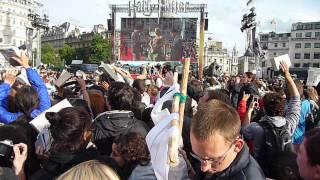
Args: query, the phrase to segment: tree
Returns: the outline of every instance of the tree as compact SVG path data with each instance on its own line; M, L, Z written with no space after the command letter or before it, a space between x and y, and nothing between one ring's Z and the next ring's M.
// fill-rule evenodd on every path
M44 44L41 49L41 51L42 63L46 64L50 65L49 64L53 65L57 67L61 67L62 65L62 63L60 57L59 57L57 52L56 51L52 46L53 45L48 44Z
M65 62L67 65L71 64L72 60L75 59L76 55L76 50L72 47L69 45L66 44L63 46L64 47L58 50L60 58L65 61Z
M90 52L89 62L92 63L99 63L102 61L108 63L112 57L112 44L110 40L109 39L105 39L100 35L95 35L91 43Z

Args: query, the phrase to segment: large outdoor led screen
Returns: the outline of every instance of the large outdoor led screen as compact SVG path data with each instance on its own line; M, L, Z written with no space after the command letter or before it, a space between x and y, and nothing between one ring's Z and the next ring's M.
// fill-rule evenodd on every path
M196 57L196 48L197 26L197 18L121 18L120 52L121 50L120 60L127 61L178 61L183 58L190 57L194 61Z

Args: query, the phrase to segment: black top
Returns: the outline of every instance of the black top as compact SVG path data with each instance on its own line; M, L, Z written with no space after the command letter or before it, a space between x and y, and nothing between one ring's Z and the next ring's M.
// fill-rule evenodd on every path
M50 156L48 161L43 164L43 168L34 174L30 179L33 180L49 180L54 179L73 167L83 162L91 160L98 160L103 163L111 167L112 168L119 174L119 170L114 160L109 157L103 156L100 155L98 151L94 150L85 150L80 152L74 153L57 153L53 152Z
M221 172L216 174L212 174L200 172L197 173L197 177L194 179L201 180L264 180L266 179L263 172L256 161L254 159L249 153L249 148L245 145L234 161L231 164L228 168Z

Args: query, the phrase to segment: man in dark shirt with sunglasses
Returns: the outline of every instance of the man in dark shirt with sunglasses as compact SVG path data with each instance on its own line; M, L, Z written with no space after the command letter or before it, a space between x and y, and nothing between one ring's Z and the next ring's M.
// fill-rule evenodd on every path
M250 156L248 148L243 139L241 139L240 134L241 125L239 116L234 108L218 100L213 100L199 106L198 110L192 121L191 126L190 139L191 137L192 150L193 152L189 154L194 158L200 161L201 165L200 166L201 171L199 170L195 179L206 180L224 179L233 180L260 180L265 179L265 177L257 162Z

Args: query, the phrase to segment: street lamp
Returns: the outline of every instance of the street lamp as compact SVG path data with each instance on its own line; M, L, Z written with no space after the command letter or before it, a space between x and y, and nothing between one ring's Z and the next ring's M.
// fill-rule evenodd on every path
M28 18L31 22L32 28L26 30L31 30L32 33L33 31L32 27L33 29L34 27L37 31L37 32L36 36L31 40L31 47L32 45L32 40L36 38L37 38L37 52L36 63L32 63L36 66L40 65L41 63L41 30L45 30L45 31L49 30L49 26L48 25L49 21L48 17L49 18L45 13L43 17L43 18L38 14L34 12L30 9L29 10ZM34 62L34 59L33 60Z

